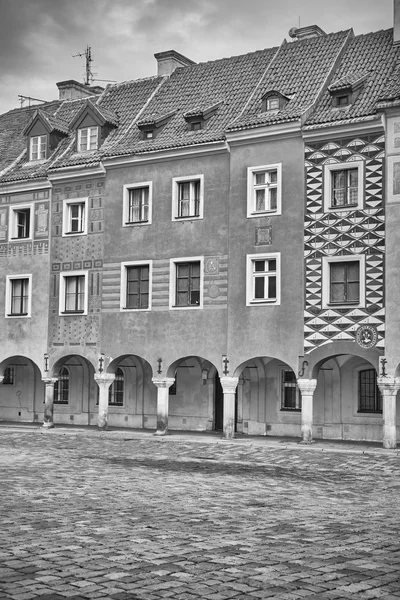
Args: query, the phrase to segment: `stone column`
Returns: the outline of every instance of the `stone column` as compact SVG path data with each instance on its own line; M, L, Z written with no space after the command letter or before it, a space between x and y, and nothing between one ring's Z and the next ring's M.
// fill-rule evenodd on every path
M169 434L168 427L169 398L169 389L175 381L175 378L161 377L153 377L152 381L157 388L157 428L155 435L163 436Z
M223 391L223 438L228 439L234 439L235 435L235 394L238 381L238 377L232 377L224 376L220 378Z
M396 449L397 445L396 420L396 401L397 393L400 388L400 383L395 378L387 377L378 377L377 381L380 392L381 391L383 403L383 447L387 449Z
M313 404L313 397L314 391L317 385L317 379L298 379L297 382L302 398L301 421L301 429L302 443L308 444L312 442Z
M54 427L53 417L54 413L54 386L57 381L57 378L43 378L42 380L45 385L45 398L44 417L43 428L49 429Z
M94 378L97 383L99 387L99 395L98 418L98 428L102 430L107 430L108 426L108 409L109 389L115 378L114 374L104 373L106 374L95 374Z

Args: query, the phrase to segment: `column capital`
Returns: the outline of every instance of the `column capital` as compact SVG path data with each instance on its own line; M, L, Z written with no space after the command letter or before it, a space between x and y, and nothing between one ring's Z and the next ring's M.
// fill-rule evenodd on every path
M395 396L400 388L400 381L393 377L389 377L385 376L386 377L377 377L377 384L381 393L386 396L390 396L394 395Z
M302 395L313 395L314 392L317 385L317 379L297 379L297 384Z
M174 384L175 380L175 378L167 377L153 377L152 380L153 384L158 388L169 388Z
M52 377L43 377L42 380L46 386L49 385L54 385L58 380L58 378Z
M222 376L224 377L220 377L220 381L223 391L224 394L228 393L234 394L236 391L239 379L240 378L236 377Z
M97 383L99 386L103 384L104 385L110 385L114 382L115 378L115 374L112 374L107 373L103 374L94 374L94 379Z

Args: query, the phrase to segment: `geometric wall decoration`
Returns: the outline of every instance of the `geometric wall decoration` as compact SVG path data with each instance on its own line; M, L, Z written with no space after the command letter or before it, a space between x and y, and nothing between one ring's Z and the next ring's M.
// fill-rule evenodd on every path
M311 142L305 150L306 178L307 191L304 240L305 274L305 307L304 338L305 354L316 347L334 340L356 340L356 332L362 324L376 327L377 334L376 347L384 347L385 316L384 301L385 216L383 202L383 164L385 143L384 136L368 135L362 138L349 138L326 142ZM366 307L362 308L322 309L322 257L346 256L364 255L366 267ZM365 165L364 194L364 209L331 211L328 213L324 211L323 182L324 164L351 161L352 157L358 160L362 157Z

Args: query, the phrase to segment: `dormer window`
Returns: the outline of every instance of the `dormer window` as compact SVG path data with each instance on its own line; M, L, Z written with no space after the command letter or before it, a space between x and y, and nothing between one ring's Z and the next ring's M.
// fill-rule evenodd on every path
M339 95L341 96L336 96L336 106L347 106L350 102L350 100L349 95Z
M268 111L271 110L279 110L279 98L277 97L271 97L267 99L266 104L266 108Z
M265 94L262 98L262 107L261 105L262 112L274 111L278 111L283 109L289 101L289 98L280 93L276 91L271 90Z
M204 108L200 107L196 107L184 113L183 116L187 124L187 131L199 131L205 128L209 119L216 115L219 108L222 103L221 101L212 105L211 105Z
M168 123L170 119L174 116L176 111L171 112L157 115L150 115L146 118L138 122L137 126L140 132L140 140L154 140Z
M96 150L98 147L98 127L88 127L84 128L78 129L78 152L83 152L92 150Z
M203 127L203 122L200 120L199 120L191 123L191 130L193 131L197 131L202 129Z
M153 139L154 137L154 130L143 131L143 138L146 139Z
M354 103L364 86L368 74L364 72L351 72L330 84L328 88L332 101L332 107L341 108L347 107Z
M47 140L47 135L42 135L38 136L32 136L30 139L30 154L29 159L32 161L42 160L46 158Z

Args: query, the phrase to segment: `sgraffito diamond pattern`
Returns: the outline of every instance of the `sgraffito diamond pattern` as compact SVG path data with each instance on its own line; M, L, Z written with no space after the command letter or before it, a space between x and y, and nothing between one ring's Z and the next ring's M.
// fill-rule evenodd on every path
M327 142L314 142L305 149L307 200L305 223L305 280L306 278L304 341L306 353L318 346L336 340L355 340L355 333L360 325L373 324L378 330L378 347L384 347L385 316L384 309L384 264L385 242L385 219L383 203L383 178L384 136L369 135L364 138L346 139ZM366 271L365 275L366 307L361 308L322 309L322 257L346 256L365 255ZM323 183L324 165L334 162L346 162L361 156L365 162L364 203L363 210L344 210L324 212Z

